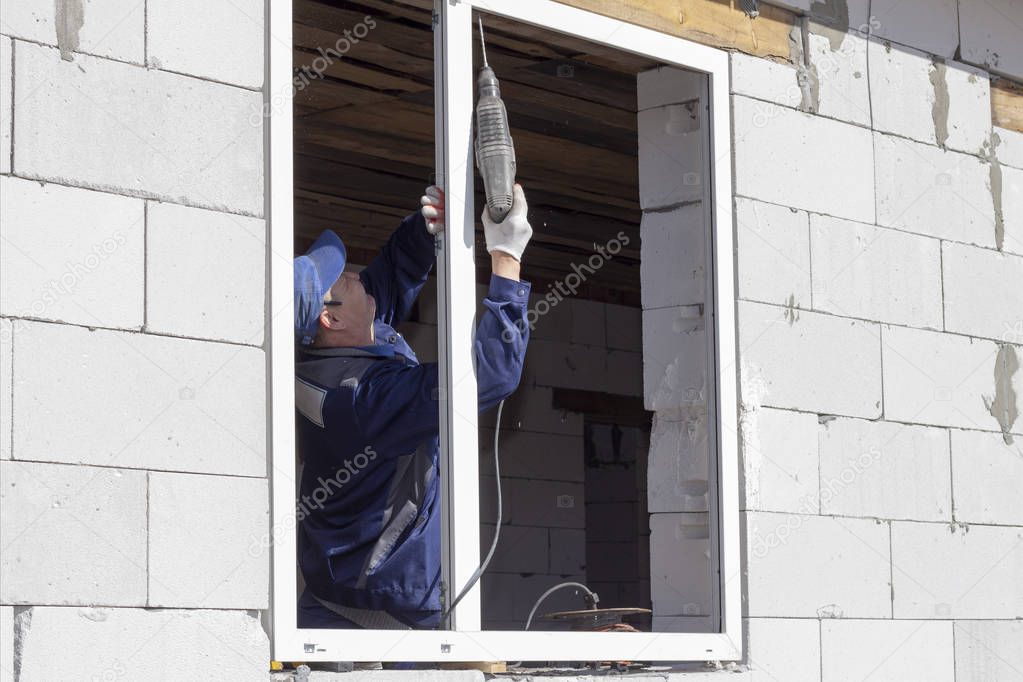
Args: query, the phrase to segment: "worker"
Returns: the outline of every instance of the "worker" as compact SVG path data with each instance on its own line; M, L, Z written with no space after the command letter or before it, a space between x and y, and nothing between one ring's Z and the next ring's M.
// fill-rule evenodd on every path
M435 262L434 235L444 231L444 193L432 185L421 199L421 210L405 218L380 252L362 272L346 271L346 248L334 231L324 231L308 251L294 260L297 438L299 457L303 463L298 504L298 559L306 586L297 604L299 628L432 629L440 624L441 528L439 482L439 383L437 363L420 364L411 347L393 327L406 319ZM516 184L512 210L499 225L492 222L485 208L482 217L492 273L473 347L480 412L494 407L518 387L528 339L526 316L530 285L519 280L521 256L532 234L523 189Z

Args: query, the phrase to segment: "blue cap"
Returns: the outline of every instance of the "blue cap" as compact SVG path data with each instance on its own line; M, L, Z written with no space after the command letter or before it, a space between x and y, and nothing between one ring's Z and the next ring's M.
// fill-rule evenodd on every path
M308 345L313 342L319 325L319 316L323 308L324 295L342 274L346 263L346 249L337 234L331 230L327 230L322 233L305 254L294 259L294 314L296 341L299 345Z

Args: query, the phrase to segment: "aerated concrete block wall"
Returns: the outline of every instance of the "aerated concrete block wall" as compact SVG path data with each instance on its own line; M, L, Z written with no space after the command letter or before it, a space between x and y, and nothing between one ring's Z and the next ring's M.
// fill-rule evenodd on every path
M851 0L797 6L809 15L805 32L793 33L796 66L738 54L732 56L735 198L744 544L744 610L748 632L748 662L755 680L819 681L856 680L1005 681L1023 679L1023 521L1018 493L1023 487L1023 370L1023 134L992 128L989 83L995 73L1023 81L1023 4L1007 0L915 1Z
M267 251L265 235L262 107L264 3L251 0L171 1L20 0L3 3L0 25L0 375L0 680L218 678L265 679L270 651L258 611L268 607L269 580L266 389L265 312Z

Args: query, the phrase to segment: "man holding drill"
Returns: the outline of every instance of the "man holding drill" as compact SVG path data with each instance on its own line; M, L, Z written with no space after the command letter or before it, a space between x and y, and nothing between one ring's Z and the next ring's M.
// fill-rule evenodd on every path
M422 210L405 218L376 258L360 273L345 272L346 250L338 236L328 229L294 264L297 436L299 454L304 463L300 486L298 544L299 562L307 586L298 603L298 627L389 629L434 628L440 623L439 412L438 366L434 363L420 365L412 349L392 327L405 319L434 264L434 235L444 230L444 195L438 187L429 187L421 200ZM532 234L523 190L516 184L512 211L496 225L483 210L484 231L493 272L473 346L480 411L491 409L518 387L528 336L526 317L530 284L519 281L521 256Z

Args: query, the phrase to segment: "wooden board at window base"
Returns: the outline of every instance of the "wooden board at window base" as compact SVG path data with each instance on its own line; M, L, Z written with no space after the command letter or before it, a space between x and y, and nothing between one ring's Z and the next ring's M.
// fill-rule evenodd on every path
M1013 82L1006 79L992 80L991 89L991 99L993 119L993 125L1023 133L1023 84Z
M738 50L756 56L793 61L791 33L796 25L797 15L789 10L761 3L758 16L754 19L741 10L737 0L556 0L562 3L630 23L716 47Z

